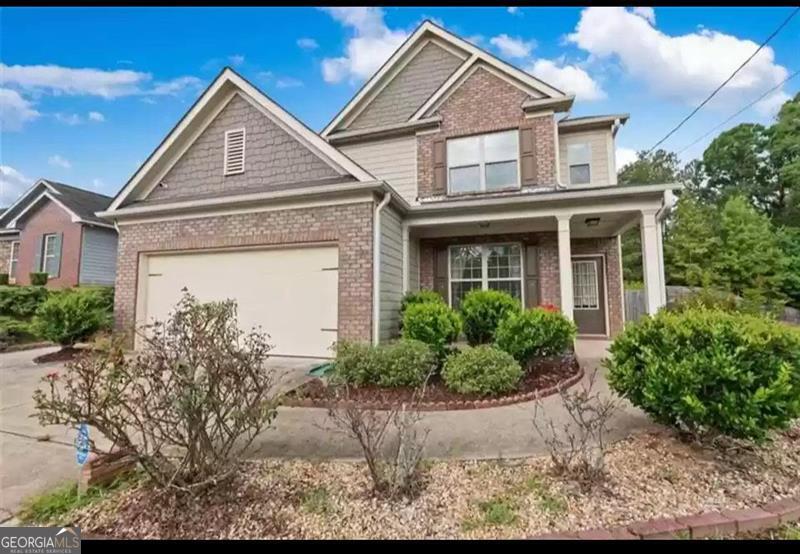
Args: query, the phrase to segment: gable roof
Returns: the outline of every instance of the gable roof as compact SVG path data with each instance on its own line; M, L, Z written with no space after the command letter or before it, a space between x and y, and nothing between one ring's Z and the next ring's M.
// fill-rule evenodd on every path
M416 46L423 41L433 38L440 40L452 48L464 53L465 61L431 96L408 120L413 121L420 119L430 112L430 106L450 89L460 83L459 79L477 64L482 64L493 68L514 81L516 85L529 90L537 96L547 98L570 98L564 92L544 82L463 39L426 19L390 57L322 131L321 135L326 138L332 133L340 129L343 123L357 110L362 108L364 103L369 103L380 89L388 84L394 77L393 70L407 61L408 57L414 55Z
M54 181L40 178L35 184L19 197L17 201L5 210L0 212L0 226L10 229L15 228L19 218L36 205L40 201L46 198L57 204L70 214L72 221L107 227L114 227L109 222L95 215L96 212L106 209L112 201L112 197Z
M144 162L115 197L104 214L110 216L130 197L135 194L148 193L162 178L194 141L227 104L234 94L243 94L263 113L299 142L342 175L349 175L361 182L374 182L376 178L323 139L299 120L230 68L226 67L200 96L176 125Z

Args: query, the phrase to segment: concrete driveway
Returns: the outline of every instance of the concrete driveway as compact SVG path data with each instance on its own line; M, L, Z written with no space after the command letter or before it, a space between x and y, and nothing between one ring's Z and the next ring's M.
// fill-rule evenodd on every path
M41 378L49 372L63 370L63 364L57 363L39 365L32 362L33 358L58 349L52 347L25 351L0 354L0 522L8 519L17 512L26 497L42 493L65 482L77 480L80 473L73 444L76 432L66 427L58 426L41 427L34 415L33 391L40 385ZM276 358L269 359L269 365L275 368L279 379L279 388L285 390L298 385L308 378L307 372L321 361L298 358ZM102 448L106 445L94 434L98 447Z

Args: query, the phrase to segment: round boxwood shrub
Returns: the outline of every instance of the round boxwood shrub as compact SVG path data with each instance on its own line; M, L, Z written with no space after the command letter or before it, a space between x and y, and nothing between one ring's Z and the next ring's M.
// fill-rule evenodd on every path
M49 276L47 272L33 272L29 274L29 277L31 285L38 286L43 286L47 284Z
M575 324L560 313L541 308L536 308L522 312L512 313L500 322L496 332L496 345L501 349L510 354L522 364L526 365L537 357L556 355L566 351L573 343L577 330Z
M409 306L406 310L403 317L403 328L402 333L404 338L418 340L430 346L433 351L442 359L451 343L456 341L461 330L461 321L457 313L444 303L417 303Z
M783 324L758 316L703 309L687 309L679 313L662 310L653 317L646 317L636 324L628 325L611 346L609 359L605 363L609 370L608 379L612 388L656 420L696 435L719 433L738 438L763 440L770 430L784 428L800 415L800 332Z
M519 312L521 308L520 301L505 292L494 290L476 290L469 291L461 303L460 310L462 315L465 334L469 345L485 344L493 342L498 324L508 315Z
M334 382L356 385L362 385L375 382L380 368L380 363L375 349L371 344L364 342L352 342L343 340L336 343L336 352L334 368L331 378Z
M420 291L409 292L405 294L401 302L400 313L400 327L402 330L402 321L406 310L409 306L421 303L439 303L444 304L445 302L442 296L437 292L430 290L418 290Z
M421 341L410 339L401 339L379 347L381 365L381 369L377 377L377 384L386 387L415 387L423 384L428 377L434 372L437 366L437 357L430 347Z
M461 351L452 353L447 359L442 370L442 377L447 387L457 392L465 394L496 395L512 391L516 389L523 374L520 364L508 353L488 345L481 345L476 347L468 347Z
M79 289L74 289L52 294L38 308L33 319L32 327L37 336L64 346L71 346L77 342L88 339L93 334L102 329L111 328L111 313L104 307L102 299L95 291L83 291Z

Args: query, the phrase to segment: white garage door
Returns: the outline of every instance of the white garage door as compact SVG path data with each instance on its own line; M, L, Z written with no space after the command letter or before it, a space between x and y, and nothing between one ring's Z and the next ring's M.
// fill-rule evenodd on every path
M179 254L148 255L144 263L139 295L144 317L139 319L140 323L151 322L153 318L163 320L173 308L185 287L201 301L237 299L240 328L247 331L259 324L267 334L274 348L271 353L277 355L328 357L332 355L329 348L336 339L338 287L338 249L334 246L304 248L199 252Z

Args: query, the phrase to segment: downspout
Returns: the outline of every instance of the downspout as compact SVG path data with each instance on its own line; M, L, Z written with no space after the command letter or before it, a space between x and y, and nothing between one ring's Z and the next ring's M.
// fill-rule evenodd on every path
M391 192L386 192L381 202L375 208L373 220L373 317L372 344L377 345L379 341L380 323L380 253L381 219L381 213L383 209L391 200Z

